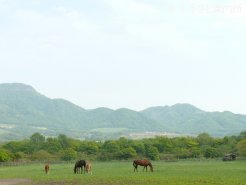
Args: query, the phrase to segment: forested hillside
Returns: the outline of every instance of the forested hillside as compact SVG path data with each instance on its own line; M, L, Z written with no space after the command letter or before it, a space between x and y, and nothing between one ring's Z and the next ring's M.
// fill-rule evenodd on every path
M23 84L14 83L12 84L0 84L0 140L13 140L26 138L30 137L33 133L38 132L46 136L57 136L61 133L73 138L84 139L92 139L103 140L113 138L118 138L122 136L128 137L132 133L156 132L161 133L174 133L180 135L196 135L202 132L206 132L213 136L221 136L237 134L246 129L246 116L242 115L234 114L230 112L207 112L199 109L189 104L178 104L171 106L152 107L139 112L125 108L114 110L107 108L99 108L91 110L87 110L65 100L61 99L51 99L39 93L31 86Z

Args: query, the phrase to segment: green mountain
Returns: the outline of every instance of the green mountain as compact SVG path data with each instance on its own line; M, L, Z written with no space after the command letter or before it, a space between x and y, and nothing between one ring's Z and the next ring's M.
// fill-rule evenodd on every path
M189 104L177 104L172 106L159 107L155 107L149 108L141 112L145 115L145 116L163 125L168 132L173 132L183 134L190 134L194 135L198 134L202 132L206 132L214 136L222 136L236 134L242 131L242 130L246 130L246 115L234 114L228 111L222 112L209 112L203 111Z
M173 106L153 107L139 112L124 108L116 110L105 108L99 108L91 110L84 109L63 99L50 99L39 93L32 87L24 84L15 83L11 84L0 84L0 140L10 140L26 138L36 132L49 136L55 136L59 134L65 134L71 137L82 139L105 139L114 138L122 136L127 136L131 133L156 132L169 132L181 134L198 134L202 132L206 132L214 136L220 136L236 134L246 129L246 116L234 114L230 112L206 112L188 104L177 104Z

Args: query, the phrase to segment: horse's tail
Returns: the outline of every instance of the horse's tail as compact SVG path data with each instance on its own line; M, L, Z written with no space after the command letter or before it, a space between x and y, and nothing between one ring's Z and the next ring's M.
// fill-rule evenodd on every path
M133 165L135 169L137 166L136 161L133 161Z

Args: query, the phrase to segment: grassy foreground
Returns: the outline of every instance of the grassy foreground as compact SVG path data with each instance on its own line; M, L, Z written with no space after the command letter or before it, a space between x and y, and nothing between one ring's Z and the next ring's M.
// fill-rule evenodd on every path
M67 185L77 185L81 184L94 185L246 185L246 161L235 161L231 162L213 161L191 161L169 162L158 162L153 162L154 172L152 173L148 171L147 173L142 171L142 167L140 167L138 174L133 172L132 162L93 162L93 175L85 174L73 174L73 164L51 164L49 176L44 173L44 164L36 164L20 166L0 167L0 179L22 178L32 180L29 184L40 185L54 185L58 184Z

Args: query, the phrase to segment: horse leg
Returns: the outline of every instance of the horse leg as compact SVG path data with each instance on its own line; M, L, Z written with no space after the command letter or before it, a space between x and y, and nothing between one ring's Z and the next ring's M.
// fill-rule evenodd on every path
M138 165L134 163L133 164L134 168L134 172L138 170L137 169Z

